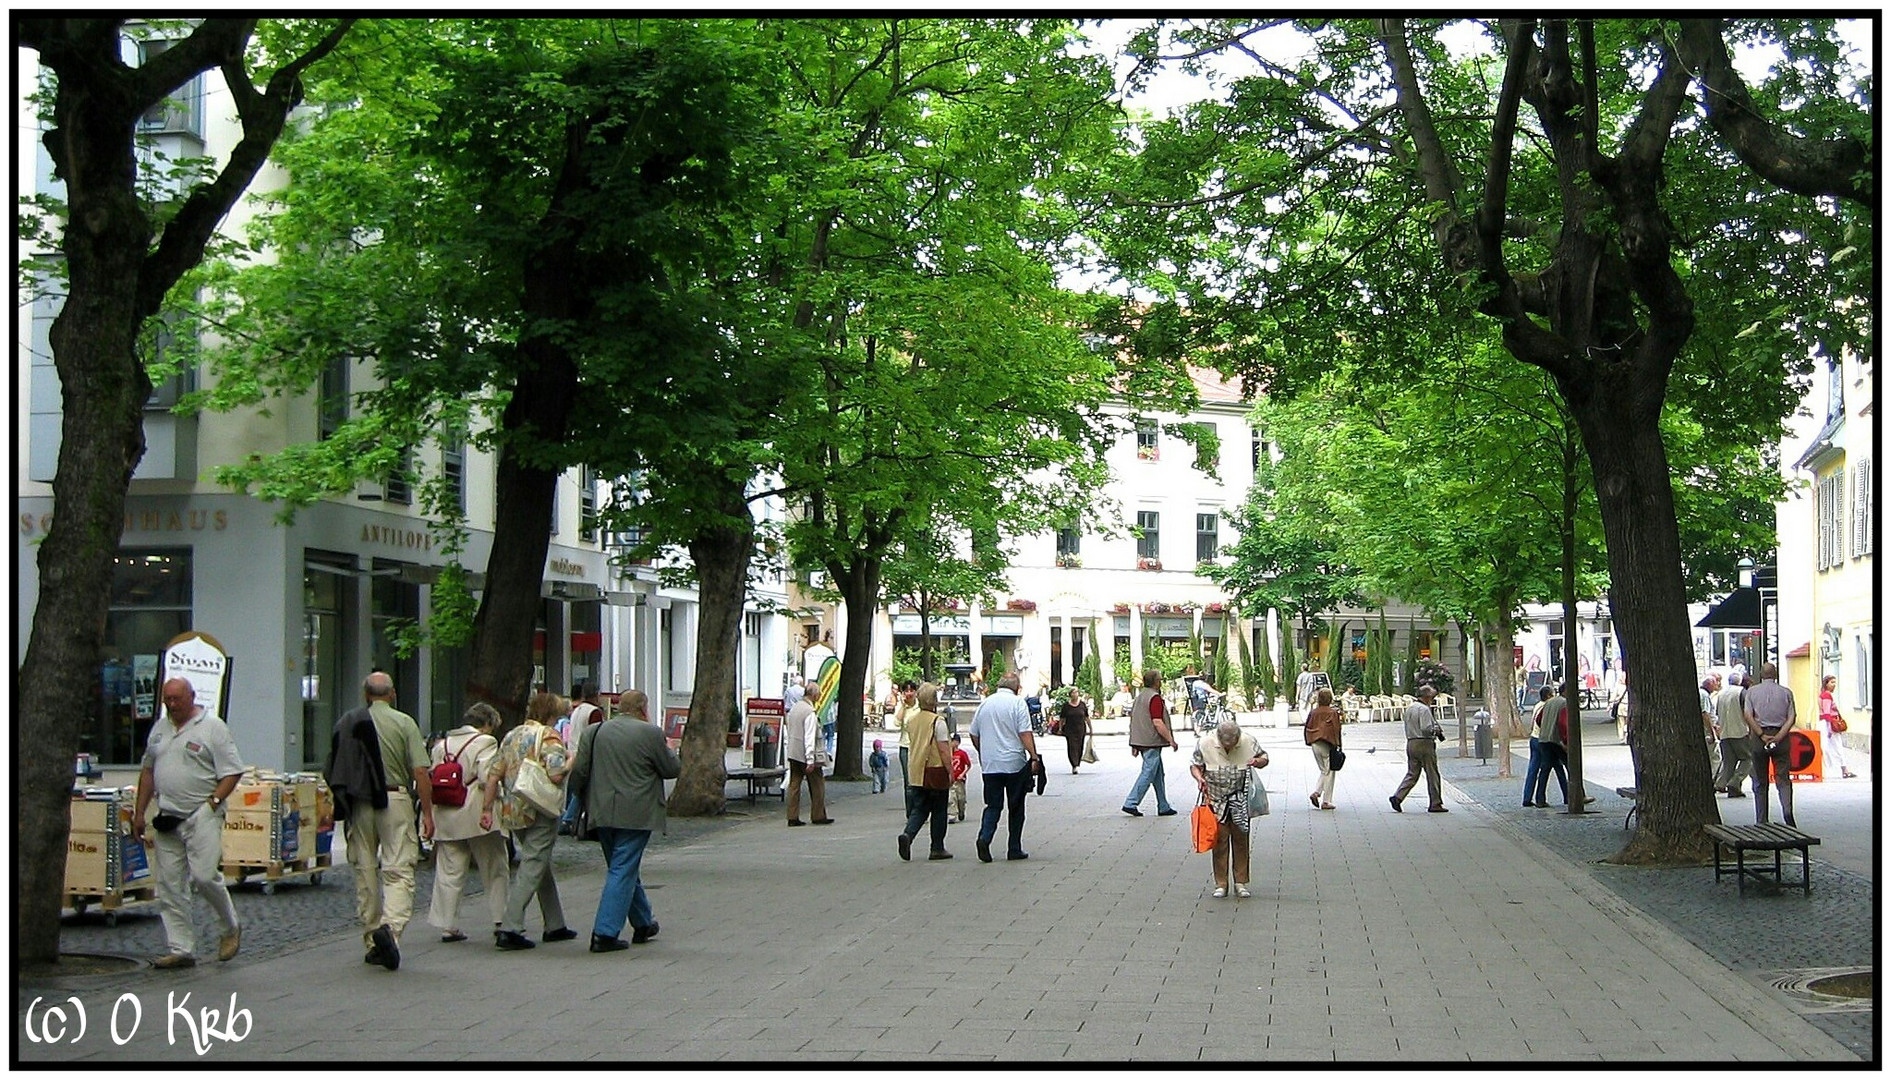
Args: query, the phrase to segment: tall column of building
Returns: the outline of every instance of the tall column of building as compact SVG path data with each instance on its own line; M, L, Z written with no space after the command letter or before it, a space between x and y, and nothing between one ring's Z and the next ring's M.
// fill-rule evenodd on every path
M981 634L983 613L979 605L974 602L969 605L967 618L968 630L968 644L970 655L969 660L982 679L989 676L985 670L987 658L983 653L982 632Z
M1066 615L1060 620L1059 635L1060 654L1062 659L1061 682L1066 685L1074 683L1077 668L1073 646L1073 635L1070 616Z
M1132 686L1140 686L1140 672L1144 669L1143 647L1144 635L1142 624L1142 615L1139 605L1131 604L1129 612L1129 644L1132 669L1138 676L1132 680Z

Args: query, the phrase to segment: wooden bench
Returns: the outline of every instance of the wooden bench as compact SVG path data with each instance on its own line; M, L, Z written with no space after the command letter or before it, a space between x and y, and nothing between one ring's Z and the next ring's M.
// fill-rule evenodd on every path
M1820 843L1819 839L1787 825L1769 824L1747 826L1707 825L1704 830L1715 840L1715 874L1717 882L1726 873L1736 874L1738 891L1743 895L1745 876L1760 878L1770 875L1777 884L1783 885L1781 852L1790 848L1798 851L1802 867L1802 887L1808 897L1810 890L1810 868L1809 847ZM1774 865L1769 872L1763 865L1749 868L1744 865L1744 855L1747 850L1773 851ZM1723 869L1722 848L1732 851L1737 865L1730 872Z
M747 800L752 804L756 803L760 795L771 794L785 801L785 789L780 785L786 774L786 768L759 769L751 767L743 767L727 771L726 781L745 781L748 786Z
M1634 786L1616 787L1614 793L1630 802L1630 807L1625 817L1623 829L1627 830L1639 812L1638 795L1638 788Z

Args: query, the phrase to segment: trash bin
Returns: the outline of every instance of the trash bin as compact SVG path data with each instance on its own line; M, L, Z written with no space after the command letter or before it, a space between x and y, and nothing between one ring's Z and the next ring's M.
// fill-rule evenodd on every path
M1472 715L1476 723L1474 730L1475 753L1480 759L1481 763L1493 756L1493 729L1489 712L1481 709Z
M762 725L756 730L753 747L753 761L755 769L772 769L777 767L778 744L772 738L774 729L767 725Z

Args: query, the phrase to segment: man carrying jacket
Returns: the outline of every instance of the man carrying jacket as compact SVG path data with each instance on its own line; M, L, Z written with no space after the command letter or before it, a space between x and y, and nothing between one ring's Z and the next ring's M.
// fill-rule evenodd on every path
M640 878L641 861L653 830L665 828L666 808L663 781L680 775L680 761L659 728L647 720L647 695L631 689L622 695L619 715L584 729L570 786L581 802L601 841L607 865L607 875L594 922L589 951L598 953L622 950L655 937L659 928ZM627 920L633 928L632 941L627 943L619 936Z

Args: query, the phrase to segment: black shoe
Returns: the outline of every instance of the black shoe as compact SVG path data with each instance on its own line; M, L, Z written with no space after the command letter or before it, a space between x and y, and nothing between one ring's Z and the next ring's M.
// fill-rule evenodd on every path
M630 944L620 938L608 937L593 933L590 940L589 951L593 953L600 953L624 950L629 948Z
M943 850L936 850L929 853L928 858L931 861L949 860L954 857L950 852Z
M442 943L455 943L467 940L467 935L457 930L442 935L441 939Z
M378 946L371 946L364 957L364 963L374 965L379 965L382 961L382 953Z
M1019 861L1026 860L1030 857L1028 853L1022 852L1015 852L1013 853L1008 853L1006 857L1008 861Z
M1427 808L1427 812L1434 813L1445 813L1449 812L1448 808L1441 805L1439 806L1432 806Z
M965 815L961 813L962 814L957 815L957 822L962 823L965 821Z
M987 841L980 840L976 842L976 849L979 860L984 863L989 863L993 861Z
M787 823L790 827L804 826L807 823L799 819L789 819Z
M812 819L812 825L830 825L836 822L831 818L820 818L818 819Z
M1747 797L1746 793L1735 790L1737 791L1729 791L1727 795L1728 798L1733 799L1745 798Z
M541 937L542 941L548 943L575 939L579 936L576 931L568 927L561 928L543 933Z
M660 928L659 924L654 921L646 926L633 927L632 944L643 944L657 936Z
M1174 808L1171 808L1163 810L1159 810L1157 816L1161 817L1174 816L1180 812Z
M1402 813L1402 807L1401 800L1395 796L1387 798L1394 812Z
M1144 816L1138 808L1131 806L1122 806L1122 812L1133 817L1140 817Z
M911 855L911 837L901 832L897 838L897 845L900 858L904 861L910 861Z
M384 923L374 931L372 935L376 951L380 954L378 962L389 971L397 970L400 962L400 954L398 946L390 927Z
M535 948L535 943L521 933L507 930L500 930L495 933L497 949L508 951L525 950Z

